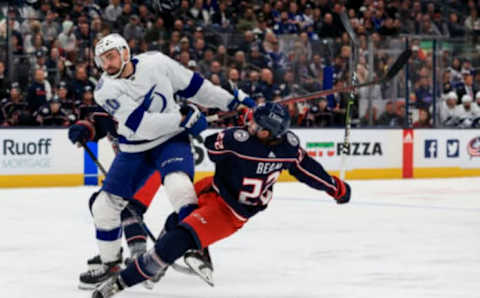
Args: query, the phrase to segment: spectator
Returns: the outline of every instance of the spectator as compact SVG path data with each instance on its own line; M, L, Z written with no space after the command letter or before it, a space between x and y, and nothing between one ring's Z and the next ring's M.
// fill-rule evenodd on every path
M122 9L121 5L120 0L109 0L110 4L106 7L104 15L104 19L112 24L114 24L118 18L122 15Z
M294 72L291 70L287 70L285 73L281 84L279 84L278 89L280 90L280 94L282 97L286 97L294 93L297 88L295 83L295 79Z
M255 70L253 70L249 72L249 74L248 79L243 80L240 84L239 88L243 90L246 94L251 94L253 98L254 94L258 93L260 88L259 85L259 73Z
M145 34L145 40L149 43L156 43L161 44L166 40L167 32L167 31L164 25L164 21L162 17L158 17L152 26L148 29L147 30Z
M79 113L79 118L82 119L86 119L93 113L98 109L98 107L94 101L93 96L93 90L91 86L87 85L83 88L82 96L82 100L81 103L77 106Z
M71 96L69 96L68 91L68 84L64 81L62 81L58 84L56 92L56 97L60 103L62 108L68 116L73 115L75 119L70 118L69 120L73 123L77 119L79 114L76 107L75 102Z
M427 13L427 15L423 15L421 18L422 24L421 22L420 28L421 28L419 33L421 34L430 35L441 35L441 32L439 28L433 23L432 22L430 17Z
M432 102L433 96L431 81L427 76L423 75L422 75L417 83L417 88L415 89L416 99L417 99L416 104L418 108L425 107L429 107Z
M19 83L13 82L10 88L9 97L3 106L4 116L5 114L6 125L11 126L19 126L32 125L33 121L31 114L29 111L27 103L23 99L23 97L20 88Z
M309 109L303 125L309 127L330 127L333 123L333 114L332 110L328 106L327 99L323 97L318 100L318 102L314 101Z
M124 27L123 33L123 37L127 40L133 39L135 40L139 40L143 39L144 35L144 29L140 22L139 16L135 14L131 14L129 19L129 23Z
M75 78L71 83L69 90L72 94L75 101L82 101L83 93L84 93L84 89L86 86L90 86L93 91L94 86L93 83L88 80L88 75L86 67L83 65L77 65L75 73Z
M210 20L210 14L208 10L204 8L204 1L202 0L195 0L194 3L193 7L189 10L189 14L188 15L193 21L195 25L204 25L209 24Z
M34 65L34 69L41 69L44 73L44 77L47 78L48 78L48 73L49 73L47 68L46 61L45 53L42 48L41 50L36 51L35 54L36 60Z
M36 122L41 126L60 126L67 127L71 124L69 120L68 116L65 112L61 107L60 101L56 97L44 105L42 105L34 115Z
M194 45L194 49L192 52L194 58L198 61L202 60L204 57L204 55L206 48L205 40L203 39L196 39Z
M289 18L289 16L288 12L284 11L282 11L280 15L280 21L276 23L273 27L273 31L278 35L287 34L295 34L299 32L298 22Z
M214 60L214 52L212 49L207 47L205 50L203 57L203 58L199 63L200 72L204 74L207 74L209 71L211 65Z
M62 23L62 32L59 34L58 39L60 43L60 45L65 51L70 52L74 50L75 50L76 42L76 37L74 33L74 26L72 21L68 20L67 20Z
M397 113L395 109L393 101L390 100L386 102L385 110L380 116L378 120L378 125L383 126L393 127L397 127L401 125L401 119L399 118Z
M465 95L469 95L471 99L472 98L475 98L474 97L477 92L476 88L473 85L473 75L468 71L464 70L463 72L462 70L463 80L463 84L458 85L457 89L457 93L460 99L461 97L462 99L462 104L463 102L463 96Z
M234 58L231 64L234 67L239 71L241 77L243 77L246 72L248 66L245 54L243 51L237 51L234 56Z
M239 89L239 84L240 78L239 71L235 68L231 67L228 73L228 80L221 87L228 91L232 94L234 93L234 91Z
M225 1L221 1L218 10L212 15L211 19L211 23L225 30L231 26L232 18L231 12L227 9L227 2Z
M38 110L39 107L45 104L50 100L52 95L51 90L51 86L49 82L45 78L44 70L40 69L36 69L34 73L34 81L28 90L27 98L27 102L28 106L30 112L33 113Z
M138 6L138 12L140 20L140 22L144 28L149 28L152 26L154 19L146 4L143 4L143 3Z
M182 51L179 56L179 61L183 66L188 68L188 63L191 61L189 52L187 51Z
M272 101L273 99L273 91L279 88L274 83L274 79L273 74L270 69L266 68L263 68L261 72L261 76L259 86L259 92L261 92L267 101Z
M45 21L42 23L41 27L41 31L43 36L48 43L51 43L55 38L56 40L58 33L59 35L59 25L55 20L57 16L54 12L50 10L47 14L46 17Z
M254 13L252 7L247 7L244 12L243 16L238 20L236 27L237 30L243 32L248 30L252 30L255 28L257 21Z
M455 38L464 36L465 32L465 27L460 24L459 23L458 17L456 13L452 11L449 15L449 20L447 24L448 33L451 38Z
M251 49L250 56L248 60L252 66L259 69L267 67L268 61L264 54L260 52L260 50L258 46L252 46Z
M464 25L466 28L468 30L475 33L476 34L480 33L480 19L478 16L478 12L476 8L472 8L470 11L470 15L465 19Z
M222 67L220 63L216 60L213 60L210 65L209 73L208 75L209 77L213 74L217 75L220 80L220 84L222 85L225 84L226 80L227 80L223 73Z
M320 38L335 38L340 36L341 34L340 27L339 29L335 23L334 25L333 18L333 17L331 13L326 13L324 16L323 23L318 34Z
M363 127L372 126L376 126L378 123L377 114L378 110L377 107L372 105L371 108L372 109L367 109L365 114L360 120L360 126ZM370 126L370 123L370 111L372 111L372 122Z
M428 110L429 109L423 108L418 110L419 114L419 119L413 123L413 128L432 128L432 126L430 118L430 114Z

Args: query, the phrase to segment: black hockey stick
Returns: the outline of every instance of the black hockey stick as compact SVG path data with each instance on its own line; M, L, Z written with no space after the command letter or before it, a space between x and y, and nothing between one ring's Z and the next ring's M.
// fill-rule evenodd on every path
M355 97L355 91L351 90L349 94L348 99L345 116L345 123L344 138L342 154L340 168L340 179L344 180L345 178L346 171L347 155L350 151L351 120L352 116L352 108L354 103ZM352 86L357 84L357 75L356 71L358 56L357 49L358 51L358 41L355 33L352 27L349 19L344 10L340 14L340 18L343 25L351 41L352 46L351 51L351 66L352 73L351 82Z
M125 206L133 216L140 224L140 226L150 239L155 243L157 239L150 230L143 219L138 214L130 205ZM107 172L103 166L98 159L91 150L85 143L80 143L90 157L98 167L104 176L106 176ZM175 270L182 273L193 275L198 275L193 270L188 267L184 266L174 263L173 262L170 266Z
M385 76L372 81L340 87L335 88L312 93L307 95L285 99L278 101L278 103L283 104L289 104L295 102L300 102L317 99L331 94L338 93L350 92L353 90L363 87L370 86L378 84L382 84L390 80L397 75L400 70L405 66L412 53L411 49L407 49L402 52L399 56L395 62L390 68ZM217 121L236 116L239 113L236 111L231 111L229 112L221 112L207 117L207 122L212 122Z

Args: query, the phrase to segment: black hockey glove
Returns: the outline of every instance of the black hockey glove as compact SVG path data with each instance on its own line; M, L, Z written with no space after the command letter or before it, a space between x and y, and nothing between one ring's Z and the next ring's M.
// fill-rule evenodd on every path
M341 204L348 203L350 199L351 193L351 189L349 185L348 184L337 177L336 176L332 176L335 181L335 183L337 187L337 191L335 192L327 192L336 200L337 204Z
M84 143L93 140L95 136L95 129L91 122L84 120L80 120L70 127L68 132L68 136L71 141L73 144L80 143Z

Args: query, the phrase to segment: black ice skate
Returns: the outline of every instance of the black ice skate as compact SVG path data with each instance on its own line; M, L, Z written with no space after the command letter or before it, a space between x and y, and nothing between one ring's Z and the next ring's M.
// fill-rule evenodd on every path
M208 248L200 250L191 250L186 252L184 256L184 260L191 270L195 272L198 276L208 284L213 287L214 286L213 277L213 265L210 256Z
M92 294L92 298L108 298L123 290L126 286L119 275L114 276L108 279L102 284L95 289Z
M79 289L89 290L93 289L98 285L105 281L109 278L117 274L121 269L120 265L121 261L117 259L117 261L102 264L95 269L89 270L81 274L79 280Z
M87 260L87 266L88 270L94 270L101 267L102 263L103 264L99 254ZM118 254L117 255L118 263L120 264L123 260L123 248L120 248L120 250Z

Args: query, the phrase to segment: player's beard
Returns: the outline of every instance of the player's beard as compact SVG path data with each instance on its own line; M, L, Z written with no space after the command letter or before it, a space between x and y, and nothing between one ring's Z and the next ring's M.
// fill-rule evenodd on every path
M120 70L120 67L110 67L106 69L106 71L109 75L113 75L117 74Z

